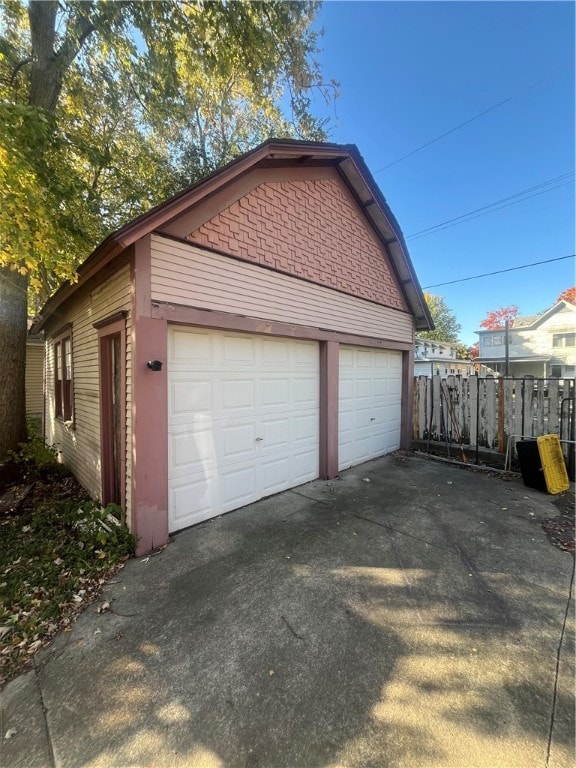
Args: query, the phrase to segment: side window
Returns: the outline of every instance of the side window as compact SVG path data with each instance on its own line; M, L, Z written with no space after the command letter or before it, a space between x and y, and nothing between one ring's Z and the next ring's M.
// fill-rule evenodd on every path
M66 421L71 421L73 417L73 383L72 360L72 344L71 327L67 327L58 334L53 343L54 361L55 405L55 416L61 418Z

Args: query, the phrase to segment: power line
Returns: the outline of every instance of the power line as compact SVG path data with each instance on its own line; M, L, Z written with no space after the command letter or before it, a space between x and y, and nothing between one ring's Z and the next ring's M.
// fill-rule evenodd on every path
M521 94L541 84L557 74L554 74L533 83L515 92L509 96L465 121L452 128L392 162L375 171L373 176L395 165L421 151L429 146L471 123L474 121L509 102Z
M477 218L474 214L485 215L501 208L522 202L540 194L565 186L568 182L568 178L574 175L574 171L569 172L540 183L503 198L461 215L444 221L406 236L406 240L424 236L460 223ZM532 195L528 195L528 193L557 182L564 182ZM507 203L507 205L499 205L503 203Z
M417 237L413 237L410 239L418 239L455 226L460 223L466 223L480 217L499 210L503 209L532 198L553 190L569 185L572 182L564 182L563 184L559 184L547 190L543 190L532 195L527 196L521 200L513 201L497 207L483 213L479 213L474 216L471 216L465 220L452 223L435 230L435 231L420 235Z
M474 121L512 100L514 96L510 96L471 118L438 136L430 140L429 141L385 166L375 171L374 175L386 170L395 165L421 151L436 142Z
M550 259L496 271L444 282L423 287L423 290L468 281L504 273L520 270L539 265L568 259L572 259L576 257L576 254Z

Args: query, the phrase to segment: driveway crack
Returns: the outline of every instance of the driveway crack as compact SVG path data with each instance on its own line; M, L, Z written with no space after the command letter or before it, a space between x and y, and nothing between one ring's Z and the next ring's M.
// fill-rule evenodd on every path
M56 764L53 746L47 716L47 708L44 699L39 677L40 671L36 663L34 663L34 673L42 711L48 749L51 768L56 768Z
M292 634L293 636L302 641L304 641L304 637L300 636L293 628L286 618L282 615L280 618L282 619Z
M556 657L555 676L551 707L550 724L547 747L545 768L549 768L554 728L555 722L558 693L558 685L560 670L562 648L572 599L576 561L573 561L573 564L565 611Z
M373 524L395 533L402 535L425 544L428 546L448 552L454 555L458 555L458 552L449 548L443 547L441 545L435 544L401 530L395 528L388 524L378 522L378 521L355 514L349 514L350 517L356 518Z

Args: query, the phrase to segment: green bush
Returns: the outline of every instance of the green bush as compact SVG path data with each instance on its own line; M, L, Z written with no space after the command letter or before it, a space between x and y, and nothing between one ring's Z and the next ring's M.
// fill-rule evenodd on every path
M41 433L35 420L27 419L27 440L20 443L16 451L10 451L7 455L8 460L22 466L27 475L34 477L52 475L69 474L69 470L65 468L57 461L58 451L54 446L47 445Z

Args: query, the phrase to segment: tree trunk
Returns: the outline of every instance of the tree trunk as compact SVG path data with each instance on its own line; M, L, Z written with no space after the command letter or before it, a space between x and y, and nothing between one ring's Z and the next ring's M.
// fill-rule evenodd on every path
M27 292L28 278L6 268L0 268L0 363L3 374L3 381L0 387L0 461L4 458L8 450L14 450L19 442L25 439L26 431L25 396L25 387L26 337L27 331Z

